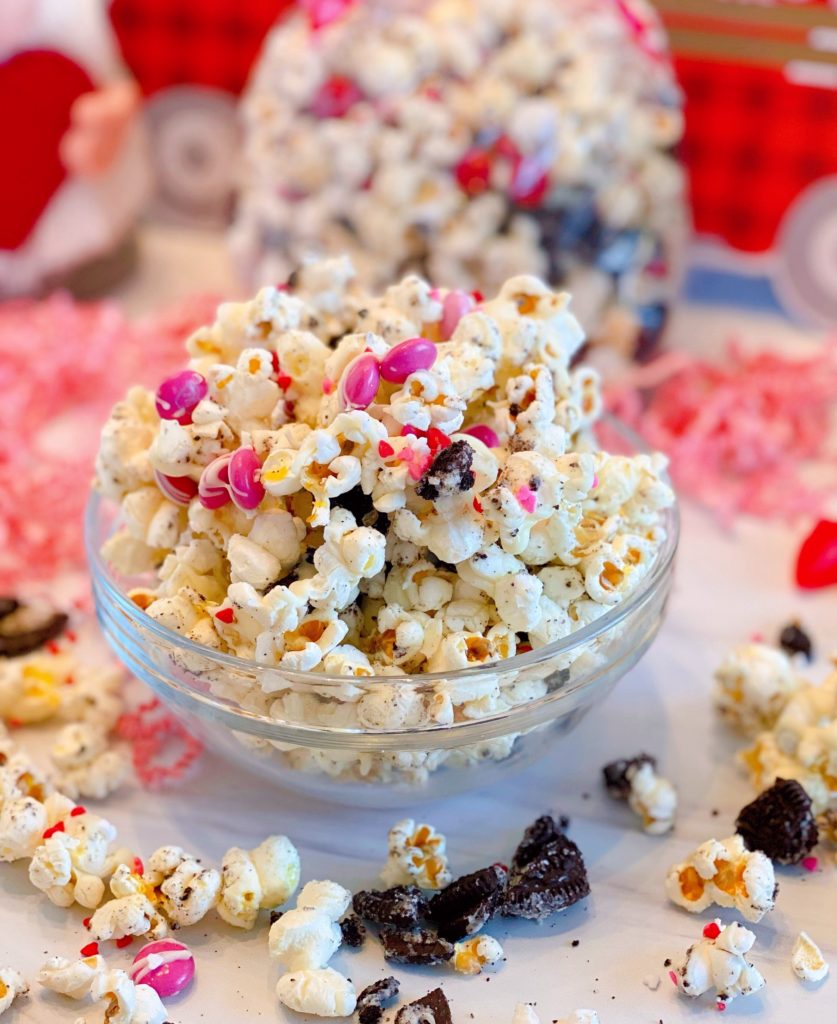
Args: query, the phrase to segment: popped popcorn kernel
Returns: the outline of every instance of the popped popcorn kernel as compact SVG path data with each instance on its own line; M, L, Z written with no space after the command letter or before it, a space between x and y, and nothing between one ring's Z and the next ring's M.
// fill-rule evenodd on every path
M503 958L503 948L492 936L480 935L454 944L454 952L452 960L453 968L460 973L472 975L481 973L482 969L487 966L493 966Z
M756 935L736 922L725 926L720 919L716 919L712 936L703 938L689 948L682 963L670 974L680 993L694 999L715 988L718 1009L725 1009L728 1003L739 996L745 996L758 991L765 985L765 980L757 968L745 958L755 942Z
M392 827L388 839L389 849L387 862L381 873L381 877L387 888L403 884L413 884L426 889L442 889L451 881L452 876L448 867L445 850L446 838L428 824L418 824L412 819L404 819Z
M774 907L777 886L772 862L762 851L748 851L741 837L737 835L720 842L712 838L697 848L686 861L671 868L666 879L666 891L671 901L692 913L699 913L714 904L737 909L748 921L757 922Z

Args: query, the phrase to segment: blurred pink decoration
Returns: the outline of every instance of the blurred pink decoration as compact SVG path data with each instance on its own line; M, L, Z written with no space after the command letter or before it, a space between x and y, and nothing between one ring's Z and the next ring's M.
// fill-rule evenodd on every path
M182 366L184 338L194 329L213 318L218 299L199 295L159 314L131 321L116 302L79 304L65 294L57 294L44 301L18 300L0 304L0 393L3 405L0 420L0 588L15 588L19 583L48 578L60 570L83 563L82 514L89 490L99 431L110 408L132 382L155 387L163 377Z
M837 493L837 456L834 449L834 417L837 406L837 338L833 338L811 356L790 358L772 351L746 352L739 341L729 341L724 362L716 365L681 352L671 352L636 370L610 388L606 396L608 407L642 434L650 446L664 451L671 459L671 473L680 492L710 508L725 526L741 514L790 521L800 516L821 518Z

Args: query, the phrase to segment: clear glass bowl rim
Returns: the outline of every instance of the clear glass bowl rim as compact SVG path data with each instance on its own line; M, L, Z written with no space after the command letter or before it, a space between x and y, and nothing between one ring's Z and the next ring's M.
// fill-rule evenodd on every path
M453 677L458 681L528 669L567 655L602 636L629 617L649 599L669 573L678 546L680 522L678 503L675 496L675 502L663 515L666 537L652 567L635 591L588 625L555 642L510 658L452 671L394 675L373 675L361 677L363 687L378 683L425 689ZM161 643L193 657L198 656L215 666L252 674L256 677L279 674L293 682L325 687L344 687L353 677L316 672L292 671L217 651L188 639L145 614L127 595L112 574L99 548L100 540L98 526L100 511L109 501L92 490L85 513L85 547L92 574L106 596L133 625L158 638ZM625 440L636 453L649 453L649 448L638 434L612 415L606 414L600 420Z

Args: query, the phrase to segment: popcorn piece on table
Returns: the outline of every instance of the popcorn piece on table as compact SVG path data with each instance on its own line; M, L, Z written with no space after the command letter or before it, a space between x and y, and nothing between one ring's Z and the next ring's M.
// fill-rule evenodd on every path
M342 931L337 922L343 915L351 902L351 894L341 886L329 881L314 881L306 884L297 896L297 906L283 914L271 927L268 940L270 953L289 971L315 971L325 967L342 942Z
M109 1024L166 1024L170 1018L156 991L148 985L134 983L126 972L122 970L107 969L94 978L90 991L94 1001L106 1001L104 1020Z
M270 836L257 847L249 851L234 847L227 851L222 861L220 894L217 907L219 915L231 925L248 929L254 926L260 909L272 909L286 903L298 887L300 872L299 854L293 844L285 836Z
M499 942L491 936L480 935L455 943L452 963L454 970L460 973L474 975L481 973L483 967L496 965L503 958L503 949Z
M763 730L772 728L790 698L804 683L787 654L776 648L760 643L746 643L733 649L715 671L715 702L721 714L746 735L755 735Z
M745 996L758 991L765 985L765 979L753 964L744 959L755 942L755 935L736 922L725 926L719 918L704 928L704 937L688 949L684 961L677 969L670 972L672 980L682 994L695 998L715 988L718 1009L723 1009L737 996Z
M595 1011L586 1009L573 1011L570 1017L554 1020L552 1024L599 1024L599 1018ZM540 1019L531 1004L525 1003L517 1003L512 1024L540 1024Z
M673 828L677 807L677 793L672 784L656 772L656 760L648 755L642 753L633 759L613 762L603 769L606 787L611 796L627 800L632 810L641 818L644 831L651 835L662 835Z
M816 982L822 981L829 972L830 968L820 949L807 933L802 931L797 938L792 951L791 962L794 973L803 981Z
M425 889L443 889L451 880L445 851L446 839L429 824L418 824L412 819L404 819L393 826L389 833L388 842L389 847L387 863L381 872L381 878L387 887L403 884L413 884Z
M355 1010L357 999L353 983L333 969L326 967L317 969L304 969L291 971L280 978L276 988L277 997L282 1004L295 1011L322 1017L343 1017L352 1014Z
M21 972L9 967L0 968L0 1015L10 1008L17 997L26 995L30 989Z
M736 909L749 921L757 922L774 907L777 887L772 862L762 851L748 851L740 835L735 835L721 842L711 839L699 846L686 861L671 868L666 879L666 890L670 899L679 906L693 913L701 912L713 904Z
M108 746L107 734L99 728L83 721L68 724L61 729L50 751L50 756L59 769L57 784L60 790L73 799L103 799L118 789L127 776L129 764L125 754Z
M58 956L50 957L38 972L37 979L38 983L49 990L76 1000L81 1000L89 994L94 980L107 969L103 956L97 954L74 961Z

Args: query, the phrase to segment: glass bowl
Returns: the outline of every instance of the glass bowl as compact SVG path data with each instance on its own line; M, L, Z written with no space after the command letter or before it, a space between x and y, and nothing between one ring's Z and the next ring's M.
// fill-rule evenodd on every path
M189 640L146 615L126 594L131 587L150 584L148 578L120 578L101 556L102 544L118 525L119 507L93 493L86 513L86 543L96 612L105 637L120 660L153 690L209 748L294 790L319 798L365 806L396 807L494 783L514 768L528 764L568 733L645 653L661 624L671 583L679 530L677 505L662 513L666 537L646 576L624 600L566 638L502 661L452 672L396 676L349 677L279 669L218 652ZM643 451L641 440L612 418L604 425L610 450ZM449 697L458 708L450 725L431 722L425 710ZM283 697L283 718L274 717L268 708L279 696ZM387 724L394 715L406 724L396 729Z

